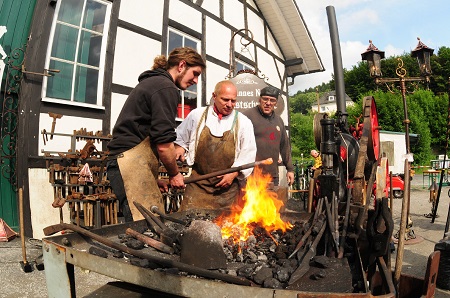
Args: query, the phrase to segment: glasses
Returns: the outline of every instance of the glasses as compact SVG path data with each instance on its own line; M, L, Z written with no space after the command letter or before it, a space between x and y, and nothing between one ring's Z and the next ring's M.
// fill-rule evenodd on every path
M277 103L277 99L275 98L265 97L261 97L262 101L266 103L267 102L271 102L269 103L275 104Z

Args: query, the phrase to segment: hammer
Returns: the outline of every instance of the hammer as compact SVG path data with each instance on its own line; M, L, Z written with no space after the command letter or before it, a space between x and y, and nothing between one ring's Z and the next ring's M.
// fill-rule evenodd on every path
M56 123L56 119L60 119L63 115L55 113L49 112L49 116L53 118L53 119L50 135L50 139L53 139L53 136L55 128Z

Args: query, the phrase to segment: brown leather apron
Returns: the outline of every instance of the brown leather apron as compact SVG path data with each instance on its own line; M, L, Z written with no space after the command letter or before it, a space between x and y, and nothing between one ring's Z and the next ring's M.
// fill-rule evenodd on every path
M146 137L141 143L130 149L122 153L117 159L129 205L134 221L139 220L144 218L132 202L137 201L149 210L152 205L156 205L160 210L164 210L163 198L156 181L157 181L159 169L159 160L150 143L150 138Z
M192 170L191 177L207 174L212 172L231 168L234 162L235 156L235 142L234 129L236 125L237 113L231 129L225 132L222 137L213 136L209 128L205 126L200 135L195 155L195 161ZM198 182L187 184L182 204L181 205L181 210L196 209L220 209L230 207L235 201L239 193L239 185L236 178L229 188L218 188L214 186L221 181L221 178L214 177L212 178L198 181Z

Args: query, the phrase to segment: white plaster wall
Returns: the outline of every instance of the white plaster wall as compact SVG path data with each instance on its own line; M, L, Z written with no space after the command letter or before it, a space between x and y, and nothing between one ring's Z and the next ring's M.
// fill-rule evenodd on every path
M268 50L275 54L279 57L282 57L281 51L280 50L274 39L272 34L271 34L269 30L268 35Z
M265 44L264 24L262 19L252 11L251 10L247 10L247 14L249 27L250 31L253 33L253 37L256 42L264 46L265 46L266 42Z
M286 98L285 96L281 96L284 106L284 109L281 115L280 116L284 122L285 125L288 125L289 124L288 119L288 110Z
M159 21L163 13L164 4L164 0L127 0L121 3L119 15L119 19L146 29L158 33L162 32L162 22L160 21L155 22L155 15Z
M206 46L206 53L209 55L226 63L229 63L229 48L231 36L232 36L230 30L214 20L210 18L206 18L206 35L205 37L207 41ZM207 72L210 73L209 68L207 68Z
M118 117L127 98L127 95L112 93L111 104L111 129L110 133L112 133L112 129L113 129Z
M62 118L56 120L55 133L60 133L73 135L73 130L79 130L84 127L88 132L92 131L94 133L102 129L102 120L98 119L85 118L63 115ZM71 137L67 136L54 136L52 140L48 137L45 146L42 135L40 135L38 151L40 156L44 155L41 151L48 151L67 152L71 147ZM40 116L39 130L41 133L44 129L49 133L51 130L53 119L46 113L41 113ZM77 141L75 149L80 150L85 146L86 142L84 141ZM96 146L101 151L101 145Z
M40 239L44 237L43 230L47 226L60 223L60 215L59 208L55 208L51 205L54 199L53 192L53 188L49 181L47 169L39 169L33 168L28 170L29 176L29 188L31 217L31 221L33 229L33 238ZM66 203L66 205L62 208L64 222L70 223L69 211Z
M404 163L406 151L406 142L404 133L392 133L380 132L380 142L390 141L394 143L394 161L389 160L389 170L394 174L404 173ZM380 156L381 154L384 152L380 152Z
M229 70L227 69L207 61L207 65L208 77L206 87L206 103L209 104L211 98L216 84L220 81L225 80L228 74Z
M244 13L243 4L237 0L226 0L228 1L224 1L224 20L228 23L232 24L237 30L246 28L245 27L244 18Z
M115 51L113 71L113 83L130 87L135 87L138 82L138 76L143 72L150 69L153 65L153 61L156 56L161 54L161 43L152 39L122 28L118 28L115 47Z
M184 25L200 33L202 32L202 14L196 9L181 2L172 0L170 3L169 16L170 19L175 20L179 23Z
M210 1L203 1L202 5L201 6L202 8L215 15L218 17L220 17L220 8L219 1L217 0L213 1L209 0Z

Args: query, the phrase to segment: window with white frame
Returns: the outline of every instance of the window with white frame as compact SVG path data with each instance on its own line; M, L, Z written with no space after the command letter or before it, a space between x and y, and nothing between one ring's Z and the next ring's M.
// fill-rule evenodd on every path
M201 87L200 76L197 85L192 85L185 90L181 90L181 100L178 104L178 109L177 118L184 119L188 115L190 111L197 107L198 99L198 94L200 94L200 85ZM200 47L199 49L200 42L192 37L180 31L175 30L169 27L168 50L167 56L174 48L181 47L190 47L200 52Z
M49 69L60 70L52 76L45 78L43 84L43 100L85 106L102 106L103 78L106 48L111 6L111 2L100 0L58 0L55 11L55 15L50 35L49 45L45 67Z
M235 71L236 75L239 71L246 70L253 70L254 72L254 67L250 66L250 65L238 60L236 60L235 65Z

